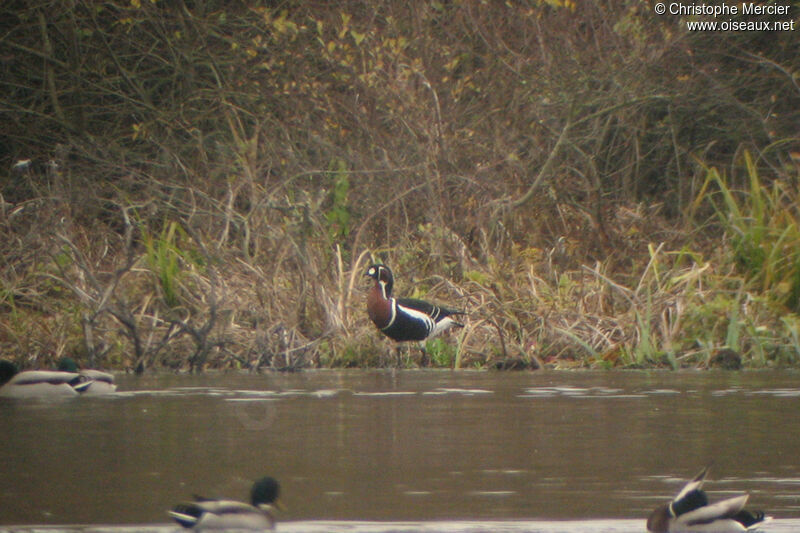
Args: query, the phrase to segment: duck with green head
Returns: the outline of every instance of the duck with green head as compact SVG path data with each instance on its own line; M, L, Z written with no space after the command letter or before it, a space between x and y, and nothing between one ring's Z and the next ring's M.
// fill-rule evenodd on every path
M212 499L195 496L194 501L182 503L175 506L168 514L183 527L200 531L207 530L273 530L275 522L272 512L273 508L281 508L278 499L280 488L278 483L274 478L267 476L256 481L251 488L251 503L221 499Z
M103 372L92 370L79 371L74 361L70 358L63 358L59 363L58 370L30 370L20 372L18 368L12 361L0 360L0 397L15 398L63 398L75 396L82 394L99 394L116 391L116 387L113 383L113 376Z
M760 511L749 511L744 509L749 495L745 494L710 504L702 487L708 471L707 466L690 481L683 488L671 501L656 508L649 516L647 522L647 533L732 533L749 531L772 519Z
M79 392L83 395L94 395L107 394L115 392L117 387L114 382L114 376L109 373L93 369L80 369L74 360L69 357L59 359L58 370L63 371L77 373L79 374L81 383L88 383Z
M0 364L0 397L20 398L37 397L64 397L77 396L82 390L91 385L91 383L81 381L81 377L77 372L33 370L20 372L17 366L10 361L2 360Z

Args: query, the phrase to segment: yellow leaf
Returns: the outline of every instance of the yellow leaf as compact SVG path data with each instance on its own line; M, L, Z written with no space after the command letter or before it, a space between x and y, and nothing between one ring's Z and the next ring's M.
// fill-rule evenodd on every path
M132 124L133 133L132 138L134 140L141 138L143 139L147 137L146 127L142 124Z
M359 33L354 30L350 30L350 33L354 40L357 46L361 44L361 43L364 39L366 35L366 33Z
M444 65L444 69L449 72L452 72L457 67L460 62L460 57L457 57L452 60Z

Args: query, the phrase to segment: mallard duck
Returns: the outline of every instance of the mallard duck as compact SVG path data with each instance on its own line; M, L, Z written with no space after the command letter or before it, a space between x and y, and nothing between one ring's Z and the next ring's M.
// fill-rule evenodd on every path
M114 377L112 374L98 370L90 369L79 369L73 358L65 357L59 360L58 369L60 371L70 372L79 374L81 383L86 385L81 387L79 391L82 395L92 395L107 394L115 392L117 387L114 383Z
M708 471L707 466L685 486L670 503L658 507L650 515L647 521L647 530L651 533L729 533L747 531L770 519L762 511L751 512L743 509L750 495L746 494L717 502L709 505L706 494L701 488Z
M234 530L273 530L275 521L271 513L273 507L279 507L278 499L280 488L278 483L274 478L266 476L256 481L253 485L251 491L251 504L233 500L211 499L196 496L193 502L180 503L167 513L183 527L198 530L229 529Z
M102 394L116 391L111 374L95 370L78 370L77 366L71 358L62 358L59 362L58 369L53 371L47 370L33 370L20 372L15 364L6 360L0 360L0 397L25 398L32 398L36 397L47 398L67 397L86 394Z
M64 397L75 396L90 386L91 382L82 380L80 375L76 372L35 370L20 372L15 364L6 360L0 360L0 396L16 398L37 397Z

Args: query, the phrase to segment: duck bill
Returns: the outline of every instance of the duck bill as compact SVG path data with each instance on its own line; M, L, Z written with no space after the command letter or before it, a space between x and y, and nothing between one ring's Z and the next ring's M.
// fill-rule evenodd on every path
M282 512L287 512L287 507L279 500L277 499L271 503L267 504L260 504L259 507L264 510L269 511L273 509L276 509Z

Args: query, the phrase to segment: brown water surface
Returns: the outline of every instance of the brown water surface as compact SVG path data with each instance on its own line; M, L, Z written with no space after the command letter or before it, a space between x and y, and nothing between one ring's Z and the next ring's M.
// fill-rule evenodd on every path
M0 524L142 524L167 522L165 509L195 493L244 499L254 478L268 473L280 479L287 511L279 516L284 530L311 531L320 520L434 523L437 531L472 531L466 526L449 530L444 524L507 523L510 531L529 520L644 519L653 507L676 493L684 480L709 463L714 462L706 487L712 500L749 490L751 506L783 519L800 517L800 374L793 372L584 372L500 373L431 371L318 371L293 374L241 374L117 376L120 392L113 397L77 398L58 402L0 401ZM607 531L630 531L630 520L621 520Z

